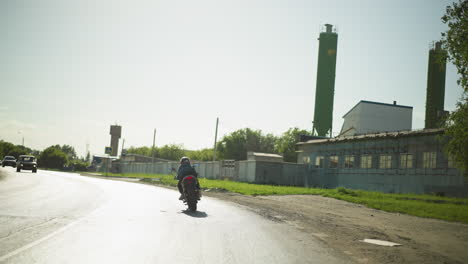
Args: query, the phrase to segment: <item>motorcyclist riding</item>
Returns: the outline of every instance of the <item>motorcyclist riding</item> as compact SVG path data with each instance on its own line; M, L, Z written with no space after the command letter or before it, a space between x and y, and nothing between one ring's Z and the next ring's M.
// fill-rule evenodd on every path
M199 175L198 174L195 169L191 166L190 161L188 157L182 157L180 160L180 165L178 169L177 177L178 181L178 188L181 195L180 194L179 200L183 200L183 194L182 181L185 176L191 175L196 177Z

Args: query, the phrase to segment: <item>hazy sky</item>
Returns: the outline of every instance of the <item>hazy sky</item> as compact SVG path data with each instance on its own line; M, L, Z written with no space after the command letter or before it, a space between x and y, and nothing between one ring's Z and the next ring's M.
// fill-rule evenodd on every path
M450 1L433 0L343 1L274 1L270 0L198 1L113 0L99 1L34 1L6 0L0 3L0 138L19 145L24 135L26 146L41 150L53 144L70 144L83 156L88 142L92 154L101 154L110 142L109 125L117 123L121 125L126 147L152 145L153 128L157 128L156 144L182 143L188 149L212 147L216 117L220 118L219 136L247 126L278 135L292 126L311 130L313 117L320 24L330 23L338 26L338 42L333 131L338 133L343 121L342 116L360 100L367 100L413 106L413 128L423 128L424 121L428 55L429 43L440 38L440 33L447 29L440 19ZM457 77L455 67L449 63L447 70L445 108L452 111L461 92L456 83Z

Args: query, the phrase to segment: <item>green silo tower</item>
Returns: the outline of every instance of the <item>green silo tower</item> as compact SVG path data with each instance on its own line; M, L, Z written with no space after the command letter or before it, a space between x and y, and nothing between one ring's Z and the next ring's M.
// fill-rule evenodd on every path
M425 124L425 128L437 128L441 126L441 119L444 113L445 82L446 74L446 53L441 47L441 42L436 42L434 46L430 49L429 54L428 71L427 86L426 105Z
M332 130L333 107L336 64L337 46L338 34L333 30L333 26L329 24L325 24L326 32L321 32L319 38L319 43L318 62L316 87L314 116L313 131L314 135L321 136L331 136Z

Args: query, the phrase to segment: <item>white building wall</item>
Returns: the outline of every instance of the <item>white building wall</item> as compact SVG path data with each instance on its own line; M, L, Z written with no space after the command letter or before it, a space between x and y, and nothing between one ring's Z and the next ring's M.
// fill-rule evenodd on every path
M340 135L347 136L359 134L405 130L411 130L412 126L412 108L395 105L375 103L370 103L362 101L344 116L344 123Z

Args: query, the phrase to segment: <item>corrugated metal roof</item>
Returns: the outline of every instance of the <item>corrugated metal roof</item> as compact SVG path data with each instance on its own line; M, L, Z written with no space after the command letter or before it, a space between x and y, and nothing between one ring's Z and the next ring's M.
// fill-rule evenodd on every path
M253 152L252 154L255 156L268 157L283 158L283 156L276 154L267 153L263 153Z
M358 135L350 136L343 136L334 138L310 140L306 142L300 142L295 145L304 145L313 144L328 143L345 141L360 140L370 139L377 138L382 138L395 137L393 138L408 136L422 135L431 134L437 134L442 132L445 130L442 128L435 129L431 129L413 130L402 131L388 132L374 133Z

